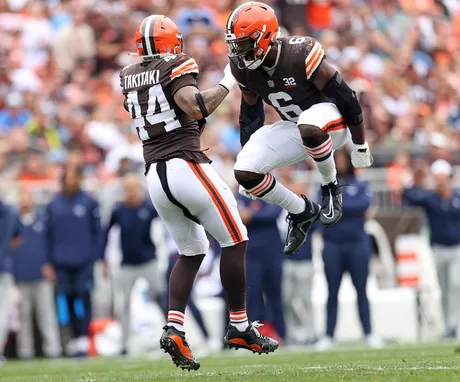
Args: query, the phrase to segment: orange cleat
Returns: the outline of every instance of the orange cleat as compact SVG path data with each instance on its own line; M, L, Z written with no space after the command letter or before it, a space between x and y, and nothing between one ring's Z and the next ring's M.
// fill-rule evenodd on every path
M260 334L257 328L263 326L256 321L249 324L248 328L244 332L240 332L236 327L229 325L227 332L224 338L224 344L230 348L240 349L241 348L260 354L274 352L278 347L278 342L271 338Z
M185 333L178 330L173 327L165 326L164 331L160 340L160 348L170 355L174 364L184 370L197 370L201 367L199 361L194 358L189 345L185 337Z

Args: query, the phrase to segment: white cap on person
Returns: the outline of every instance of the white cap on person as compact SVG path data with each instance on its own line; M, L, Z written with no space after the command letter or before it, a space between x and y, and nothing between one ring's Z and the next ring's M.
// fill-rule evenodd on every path
M445 160L441 159L434 161L431 167L431 171L433 175L444 175L451 176L452 174L452 166Z

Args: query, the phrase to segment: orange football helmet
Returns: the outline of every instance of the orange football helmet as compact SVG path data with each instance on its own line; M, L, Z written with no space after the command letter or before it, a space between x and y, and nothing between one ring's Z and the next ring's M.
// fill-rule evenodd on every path
M148 61L166 54L178 54L183 52L183 42L182 35L174 22L166 16L160 15L151 15L144 19L136 31L135 38L138 54L143 61Z
M238 68L242 69L247 68L252 70L257 68L261 65L280 33L280 29L278 21L274 11L271 7L263 3L257 2L249 2L241 5L232 12L228 19L226 27L226 35L225 40L229 48L229 59L236 62Z

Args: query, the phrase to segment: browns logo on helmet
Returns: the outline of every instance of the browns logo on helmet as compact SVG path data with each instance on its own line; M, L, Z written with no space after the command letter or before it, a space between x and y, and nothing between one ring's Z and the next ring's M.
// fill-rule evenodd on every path
M280 33L280 27L274 11L270 6L259 2L249 2L241 5L232 12L228 19L226 27L226 35L225 40L229 48L229 58L241 69L247 68L253 70L257 68L261 65Z
M183 52L183 42L182 35L174 22L164 15L152 15L145 18L136 30L135 37L136 46L140 57L142 61L148 61L169 54L179 54Z

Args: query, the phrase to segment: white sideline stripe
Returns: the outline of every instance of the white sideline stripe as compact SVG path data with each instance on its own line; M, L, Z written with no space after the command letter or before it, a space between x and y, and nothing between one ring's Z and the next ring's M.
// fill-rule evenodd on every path
M368 366L346 367L338 365L336 366L308 366L299 369L306 372L313 371L356 371L360 370L377 371L425 371L448 370L460 370L460 366L431 366L409 367L384 367L374 366L376 367Z

